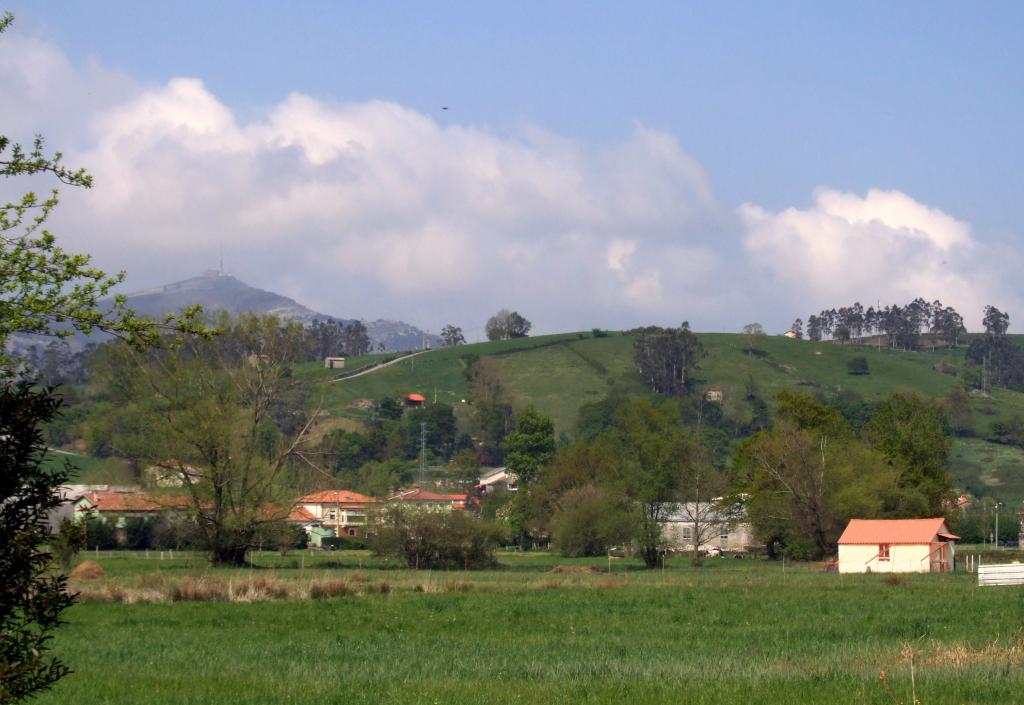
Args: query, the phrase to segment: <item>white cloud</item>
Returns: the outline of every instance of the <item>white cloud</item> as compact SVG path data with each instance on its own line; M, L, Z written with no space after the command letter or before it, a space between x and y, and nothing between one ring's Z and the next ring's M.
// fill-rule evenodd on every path
M533 320L538 331L692 321L696 327L730 329L753 319L777 326L816 308L875 298L900 302L918 295L941 298L970 312L1007 287L978 285L985 249L967 224L898 192L871 191L863 196L822 189L811 208L771 212L749 203L732 212L718 204L706 171L670 134L638 125L621 144L593 147L530 125L517 135L500 135L478 126L447 124L393 102L332 103L295 93L246 122L196 78L175 78L159 86L143 86L94 62L74 66L55 46L13 34L0 42L0 77L6 88L0 112L5 132L24 141L39 129L59 137L71 163L87 165L97 181L91 192L67 192L52 227L68 248L93 252L104 269L128 268L134 288L185 278L212 266L223 247L231 272L259 287L280 291L324 312L349 316L402 318L436 330L449 321L472 330L500 307L516 308Z
M937 209L931 208L898 191L870 190L865 196L824 189L818 191L813 206L807 209L790 208L775 214L750 203L737 209L746 230L745 246L754 266L768 276L770 282L792 301L801 302L806 312L861 301L866 305L905 303L919 296L958 307L970 323L977 324L983 304L1017 298L991 261L991 249L976 239L969 225Z

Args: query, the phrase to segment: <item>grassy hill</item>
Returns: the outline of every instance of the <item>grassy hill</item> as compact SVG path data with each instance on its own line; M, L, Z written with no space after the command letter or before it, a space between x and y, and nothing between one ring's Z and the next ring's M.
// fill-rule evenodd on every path
M628 395L649 394L633 363L633 339L617 332L598 338L589 332L562 334L476 344L429 351L367 375L351 379L330 382L340 374L311 363L298 370L297 375L316 383L315 403L321 403L333 418L362 418L368 401L417 391L430 400L452 404L460 417L469 414L468 365L473 356L488 357L495 361L503 381L517 409L532 404L555 420L557 432L571 435L580 405L604 398L612 390ZM962 364L965 349L907 353L869 347L766 337L750 355L743 335L714 333L698 335L708 353L696 375L702 385L722 388L726 404L742 398L751 379L760 396L770 400L777 391L786 388L830 394L840 390L853 390L869 401L879 400L896 390L911 390L930 397L943 397L956 383L956 377L936 369ZM960 485L1018 503L1024 496L1024 452L978 439L957 440L952 469ZM1024 394L995 389L990 398L974 398L978 436L986 436L993 421L1024 413ZM856 355L868 359L869 375L850 376L846 362ZM349 370L383 360L383 355L349 359Z

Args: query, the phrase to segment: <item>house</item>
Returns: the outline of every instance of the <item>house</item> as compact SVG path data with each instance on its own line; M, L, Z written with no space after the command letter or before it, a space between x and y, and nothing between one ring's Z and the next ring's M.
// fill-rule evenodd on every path
M517 487L517 476L513 473L508 472L506 467L497 467L489 470L480 475L478 482L475 488L480 494L492 494L497 492L516 491Z
M715 386L708 388L704 396L705 400L709 402L722 403L724 398L724 390L720 387Z
M337 536L363 536L371 512L379 507L381 503L379 499L348 490L340 489L338 490L326 490L302 497L296 503L296 508L305 509L324 529L333 529Z
M205 472L195 466L175 459L169 459L144 468L143 472L153 486L165 488L173 488L184 487L186 478L192 481L200 479Z
M324 358L324 367L327 369L340 369L345 367L345 357L329 357Z
M426 399L422 394L415 393L404 394L402 398L405 405L411 407L417 407L421 406L425 403Z
M954 542L960 538L951 533L942 518L923 518L921 519L881 520L852 519L838 540L838 571L844 573L885 572L946 572L954 569Z
M790 329L782 334L784 338L791 339L798 339L802 337L795 331Z
M125 532L129 519L140 518L153 521L164 512L185 512L191 507L190 497L183 495L154 495L138 491L104 491L102 492L91 492L81 496L73 502L75 521L94 520L101 521L113 527L119 543L123 543L126 537Z
M716 551L736 553L745 552L753 543L753 530L741 506L728 507L720 503L720 498L711 502L695 502L679 503L671 507L659 523L665 543L674 551L693 551L695 541L699 541L698 550L703 552Z
M430 511L451 511L474 510L479 509L479 503L475 496L463 493L446 494L415 488L397 493L387 500L389 505L410 507Z

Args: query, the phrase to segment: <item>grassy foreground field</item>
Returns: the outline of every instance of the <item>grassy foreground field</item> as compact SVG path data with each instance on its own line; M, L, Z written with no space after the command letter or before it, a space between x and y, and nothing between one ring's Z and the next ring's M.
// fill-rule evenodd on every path
M330 599L281 599L250 602L188 601L125 604L85 603L73 608L54 645L76 671L37 703L309 703L911 703L911 658L920 703L1024 703L1024 589L976 587L971 575L918 575L901 578L825 574L816 566L714 558L698 569L681 559L670 560L664 571L644 571L627 559L612 562L611 573L551 573L556 564L608 568L606 560L570 561L541 553L500 555L503 569L476 573L414 573L354 552L334 555L258 556L259 569L209 572L194 556L167 560L99 556L108 574L98 584L131 590L179 580L300 582L329 579L352 587Z

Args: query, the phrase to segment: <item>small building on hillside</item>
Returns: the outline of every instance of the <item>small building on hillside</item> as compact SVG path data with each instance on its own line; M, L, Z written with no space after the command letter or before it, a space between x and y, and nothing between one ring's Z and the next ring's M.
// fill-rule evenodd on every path
M507 467L499 467L488 470L480 475L476 488L477 491L482 494L490 494L509 491L513 492L517 490L517 476L513 473L508 472Z
M408 507L430 511L453 511L476 510L480 507L476 497L465 493L459 493L447 494L434 492L417 488L399 492L387 499L388 505Z
M426 402L426 398L422 395L418 393L411 393L403 395L402 400L405 405L409 407L417 407L421 406Z
M331 357L329 356L324 358L324 367L327 369L341 369L345 367L345 357Z
M790 329L782 334L784 338L791 339L799 339L801 336L795 331Z
M304 510L326 529L333 529L336 536L364 536L370 512L379 507L381 503L379 499L347 490L326 490L302 497L296 503L296 507Z
M707 389L704 396L705 401L717 403L722 403L724 399L724 388L717 386L712 386Z
M943 518L928 518L924 519L880 520L852 519L838 540L838 572L845 573L886 572L946 573L953 570L955 565L954 546L959 537L950 532Z

